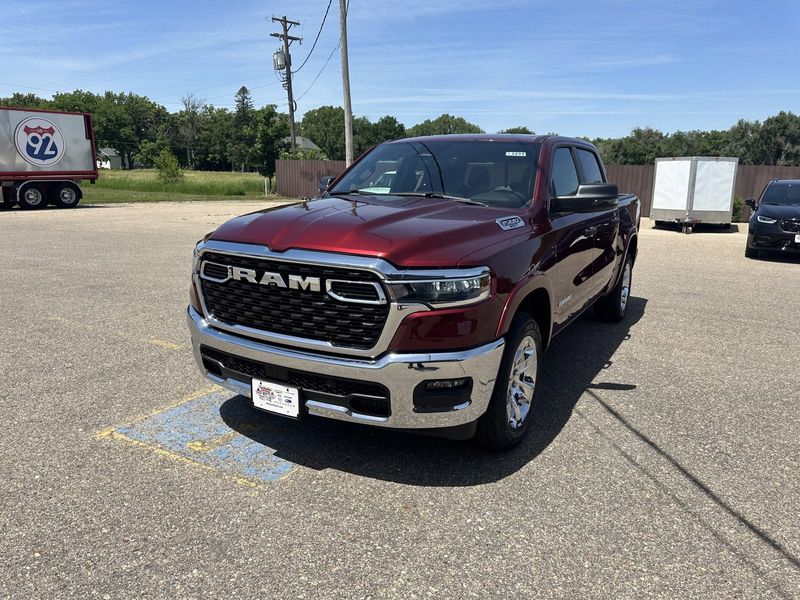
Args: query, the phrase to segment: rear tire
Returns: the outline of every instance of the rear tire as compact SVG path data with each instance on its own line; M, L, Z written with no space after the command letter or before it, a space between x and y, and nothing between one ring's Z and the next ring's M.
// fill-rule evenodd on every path
M601 319L610 322L618 322L623 320L626 314L630 301L630 295L632 280L633 260L631 256L627 256L623 265L623 270L618 282L612 290L604 296L597 300L594 306L594 311L596 316Z
M516 315L506 336L506 342L501 363L490 402L486 412L478 421L476 439L482 446L494 450L508 450L520 443L530 428L536 389L536 384L542 347L541 334L537 322L526 313Z
M80 188L76 185L72 183L56 185L52 190L54 196L53 201L59 208L74 208L79 202L81 198Z
M38 185L30 185L25 187L19 198L19 204L21 208L29 210L45 208L47 204L46 194L44 186Z

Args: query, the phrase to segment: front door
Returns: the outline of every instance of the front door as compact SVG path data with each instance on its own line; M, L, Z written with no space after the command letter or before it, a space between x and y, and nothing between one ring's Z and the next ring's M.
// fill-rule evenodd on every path
M592 291L594 262L596 257L595 236L597 225L586 213L551 213L550 218L556 238L556 298L554 298L554 330L565 324L570 318L581 311L589 300ZM554 151L550 191L552 196L568 196L576 193L579 183L578 173L570 147L562 147Z
M609 206L595 212L584 214L588 225L593 227L595 249L590 296L592 297L604 290L612 278L617 260L617 242L619 234L619 212L616 206ZM596 155L587 149L575 148L574 154L579 171L580 184L605 183L605 178Z

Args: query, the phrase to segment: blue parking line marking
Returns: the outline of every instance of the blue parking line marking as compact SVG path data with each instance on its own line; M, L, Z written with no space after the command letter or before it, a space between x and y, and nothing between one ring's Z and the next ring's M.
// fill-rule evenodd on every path
M217 469L230 476L257 482L272 482L284 477L296 465L275 455L275 450L251 438L248 434L259 434L259 440L268 438L271 424L268 416L259 413L250 408L249 401L238 403L243 407L232 416L236 421L235 430L220 416L220 406L232 397L231 393L221 390L214 391L176 406L159 412L134 423L115 428L114 432L117 436L211 468Z

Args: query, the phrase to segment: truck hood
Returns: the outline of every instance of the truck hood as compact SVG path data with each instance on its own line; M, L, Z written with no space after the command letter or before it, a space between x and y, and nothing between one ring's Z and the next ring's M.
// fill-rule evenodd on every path
M502 209L478 206L446 199L351 195L324 198L259 211L235 218L223 224L210 236L212 240L265 245L277 253L292 249L304 249L380 257L399 266L447 267L457 265L466 256L482 248L530 230L530 221L524 218L524 226L505 231L495 221L501 217L525 215L518 209Z

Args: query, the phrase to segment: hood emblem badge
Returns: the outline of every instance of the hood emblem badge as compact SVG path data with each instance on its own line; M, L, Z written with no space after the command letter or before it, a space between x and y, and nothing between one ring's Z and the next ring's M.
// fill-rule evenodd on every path
M520 228L524 226L524 221L521 217L517 216L507 216L496 219L496 223L502 230L506 231L515 229Z

